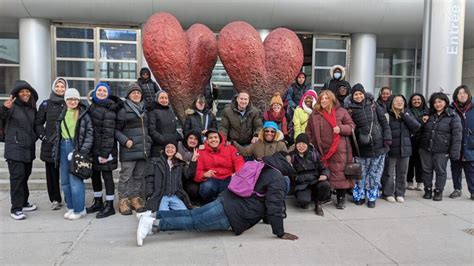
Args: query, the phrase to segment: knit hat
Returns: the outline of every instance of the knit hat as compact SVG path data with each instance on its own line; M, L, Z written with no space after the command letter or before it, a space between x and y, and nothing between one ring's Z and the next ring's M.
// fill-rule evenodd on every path
M358 83L356 84L352 87L351 92L352 96L355 92L359 91L365 94L366 92L362 84Z
M62 83L67 91L68 87L68 83L67 82L64 78L58 77L60 78L56 78L56 79L53 83L52 87L52 91L55 93L57 93L56 89L55 88L57 83Z
M134 91L137 90L141 92L142 94L143 92L141 88L138 84L139 83L133 82L129 84L128 87L126 95L126 98L128 98L129 94Z
M278 105L283 106L283 102L279 92L276 92L272 98L271 101L270 106L273 106L273 104L280 104Z
M263 128L264 129L268 128L272 128L276 131L280 130L279 129L277 124L273 121L266 121L265 123L264 121Z
M296 144L302 142L308 145L310 144L310 141L308 135L304 133L300 133L297 137L295 143Z
M99 82L93 91L92 94L93 101L97 103L102 102L104 102L108 100L108 96L110 96L110 88L108 84L103 82ZM99 87L105 87L107 90L107 98L103 99L98 99L96 94Z
M74 88L70 88L65 91L64 99L66 100L69 99L80 99L80 94L78 90Z

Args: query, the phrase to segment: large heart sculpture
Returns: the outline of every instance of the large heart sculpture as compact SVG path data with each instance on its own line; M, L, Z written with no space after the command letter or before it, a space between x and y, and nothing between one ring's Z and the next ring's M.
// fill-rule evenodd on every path
M177 19L169 13L160 12L151 16L146 23L143 30L142 43L144 55L149 66L162 87L169 93L171 104L182 122L185 118L185 110L191 107L192 102L198 94L202 94L205 86L209 79L217 59L217 41L213 32L207 26L200 24L194 24L185 32Z
M279 28L274 30L268 35L263 43L259 34L252 26L245 22L239 21L227 24L220 32L218 39L219 56L233 84L237 91L249 91L251 100L262 111L266 110L274 93L279 92L283 95L288 86L294 81L303 64L303 48L301 42L295 33L285 28Z

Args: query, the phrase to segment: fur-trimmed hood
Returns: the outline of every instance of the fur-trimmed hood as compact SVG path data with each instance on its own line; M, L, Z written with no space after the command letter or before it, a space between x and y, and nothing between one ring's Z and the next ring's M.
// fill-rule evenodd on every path
M330 76L332 80L333 78L333 76L336 69L340 69L341 71L341 78L338 80L344 80L346 75L346 71L344 67L340 65L335 65L331 67L330 72Z

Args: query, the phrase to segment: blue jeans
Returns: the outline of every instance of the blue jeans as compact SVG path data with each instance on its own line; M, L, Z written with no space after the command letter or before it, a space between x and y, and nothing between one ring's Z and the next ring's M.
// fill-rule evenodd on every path
M222 202L220 198L216 199L216 200L201 207L190 210L182 210L162 211L158 212L157 216L159 219L159 230L162 231L219 231L228 230L230 227L230 223L227 216L226 216Z
M202 198L204 202L210 202L216 199L219 194L220 193L226 189L231 179L229 176L227 179L221 180L213 178L209 178L208 180L201 183L200 182L199 193Z
M70 173L70 162L67 157L69 153L73 151L74 143L70 140L61 140L60 147L60 175L61 187L64 193L65 202L68 209L73 209L76 214L83 211L85 207L85 186L83 180L77 177Z
M179 210L187 210L187 208L183 201L180 199L175 195L169 195L171 196L166 195L162 197L159 208L159 211Z

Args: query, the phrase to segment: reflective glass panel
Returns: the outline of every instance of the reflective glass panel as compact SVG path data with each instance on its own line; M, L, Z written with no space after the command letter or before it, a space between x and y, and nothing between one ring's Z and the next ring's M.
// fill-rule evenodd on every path
M94 89L94 81L81 80L67 79L69 88L76 88L79 92L81 96L82 97L87 98L90 91Z
M100 39L103 40L115 40L132 41L136 41L137 35L137 34L136 30L129 30L109 29L101 29L100 32Z
M136 79L137 77L137 64L135 63L129 63L107 62L102 62L100 71L101 73L101 78L105 78L128 79Z
M62 28L58 27L57 29L56 27L56 34L57 38L66 38L85 39L93 39L93 29L83 28Z
M68 77L83 77L94 78L94 62L88 61L57 61L57 76Z
M346 40L342 40L326 39L316 39L316 48L319 49L346 49Z
M0 38L0 64L18 64L19 62L19 40L17 39L8 39Z
M340 65L345 66L346 64L346 53L344 52L329 52L317 51L315 57L315 66L327 66Z
M100 46L100 58L102 59L106 59L129 60L135 60L137 59L137 55L136 44L131 44L109 43L101 43Z
M8 96L11 92L13 88L15 81L19 79L19 67L1 66L0 67L0 96Z
M57 41L56 48L57 53L57 57L81 58L94 58L94 47L93 43L89 42L75 42L61 41Z
M317 84L323 84L330 78L329 75L329 69L316 69L314 73L315 77L314 83Z

